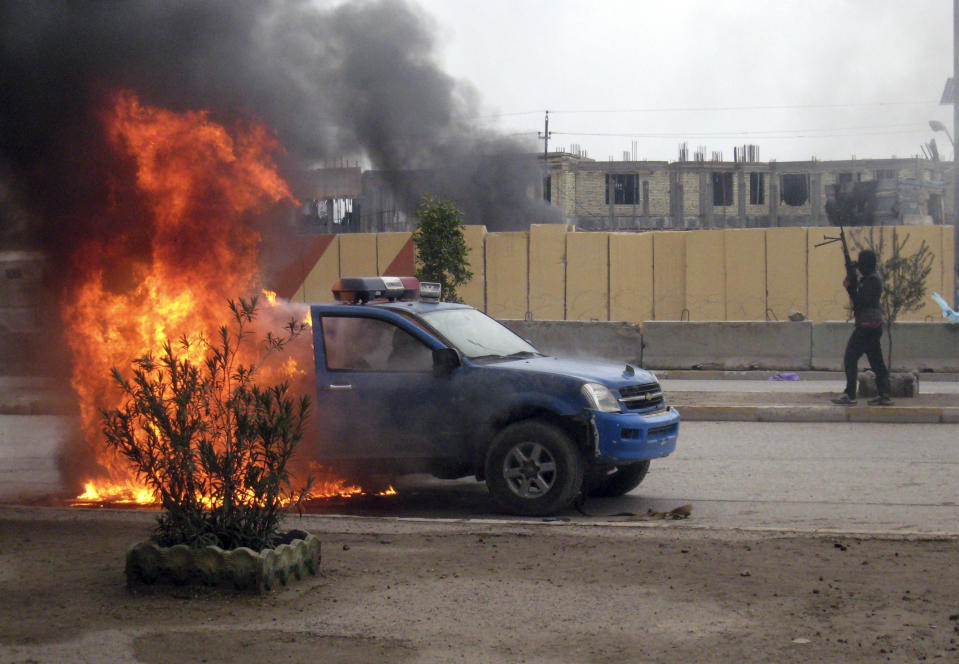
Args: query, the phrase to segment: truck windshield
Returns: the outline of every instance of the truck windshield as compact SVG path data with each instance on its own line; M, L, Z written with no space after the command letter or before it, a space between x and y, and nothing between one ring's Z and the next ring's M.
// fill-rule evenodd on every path
M477 310L476 309L445 309L433 311L423 314L423 318L465 356L470 359L487 359L492 360L513 357L528 357L541 355L534 347L498 322Z

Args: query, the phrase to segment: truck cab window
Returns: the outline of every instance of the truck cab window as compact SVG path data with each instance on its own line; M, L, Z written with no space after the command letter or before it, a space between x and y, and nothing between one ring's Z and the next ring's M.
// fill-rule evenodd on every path
M326 367L331 370L358 371L432 371L432 351L415 337L391 323L371 318L325 316L322 320L323 338L326 357Z

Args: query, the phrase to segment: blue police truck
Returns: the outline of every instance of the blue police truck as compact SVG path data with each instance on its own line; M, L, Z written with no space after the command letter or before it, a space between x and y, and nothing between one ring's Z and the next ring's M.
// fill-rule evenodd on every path
M392 476L425 472L444 479L472 476L485 481L492 499L505 512L524 515L549 515L566 508L580 495L621 496L639 485L648 472L650 461L675 451L680 414L667 404L655 375L627 364L548 357L494 319L467 305L439 301L439 287L410 277L341 278L333 288L335 304L311 304L319 409L322 419L321 462L355 476Z

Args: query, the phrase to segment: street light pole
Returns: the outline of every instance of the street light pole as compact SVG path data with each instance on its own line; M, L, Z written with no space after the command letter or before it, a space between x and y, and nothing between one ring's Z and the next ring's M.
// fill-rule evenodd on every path
M944 132L949 140L955 150L955 143L953 138L945 124L939 121L935 120L930 120L929 123L930 128L935 132Z

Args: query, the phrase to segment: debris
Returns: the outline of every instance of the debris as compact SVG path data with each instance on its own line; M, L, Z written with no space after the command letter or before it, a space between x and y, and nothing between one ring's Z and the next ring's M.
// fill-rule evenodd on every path
M769 378L769 380L776 381L797 381L801 379L798 374L794 372L783 372L774 375Z
M793 639L791 642L795 644L805 644L810 643L810 640L806 638L800 637Z
M632 515L626 518L630 521L651 520L676 520L685 519L690 516L692 509L692 505L686 504L668 511L656 511L650 508L645 514L639 515Z

